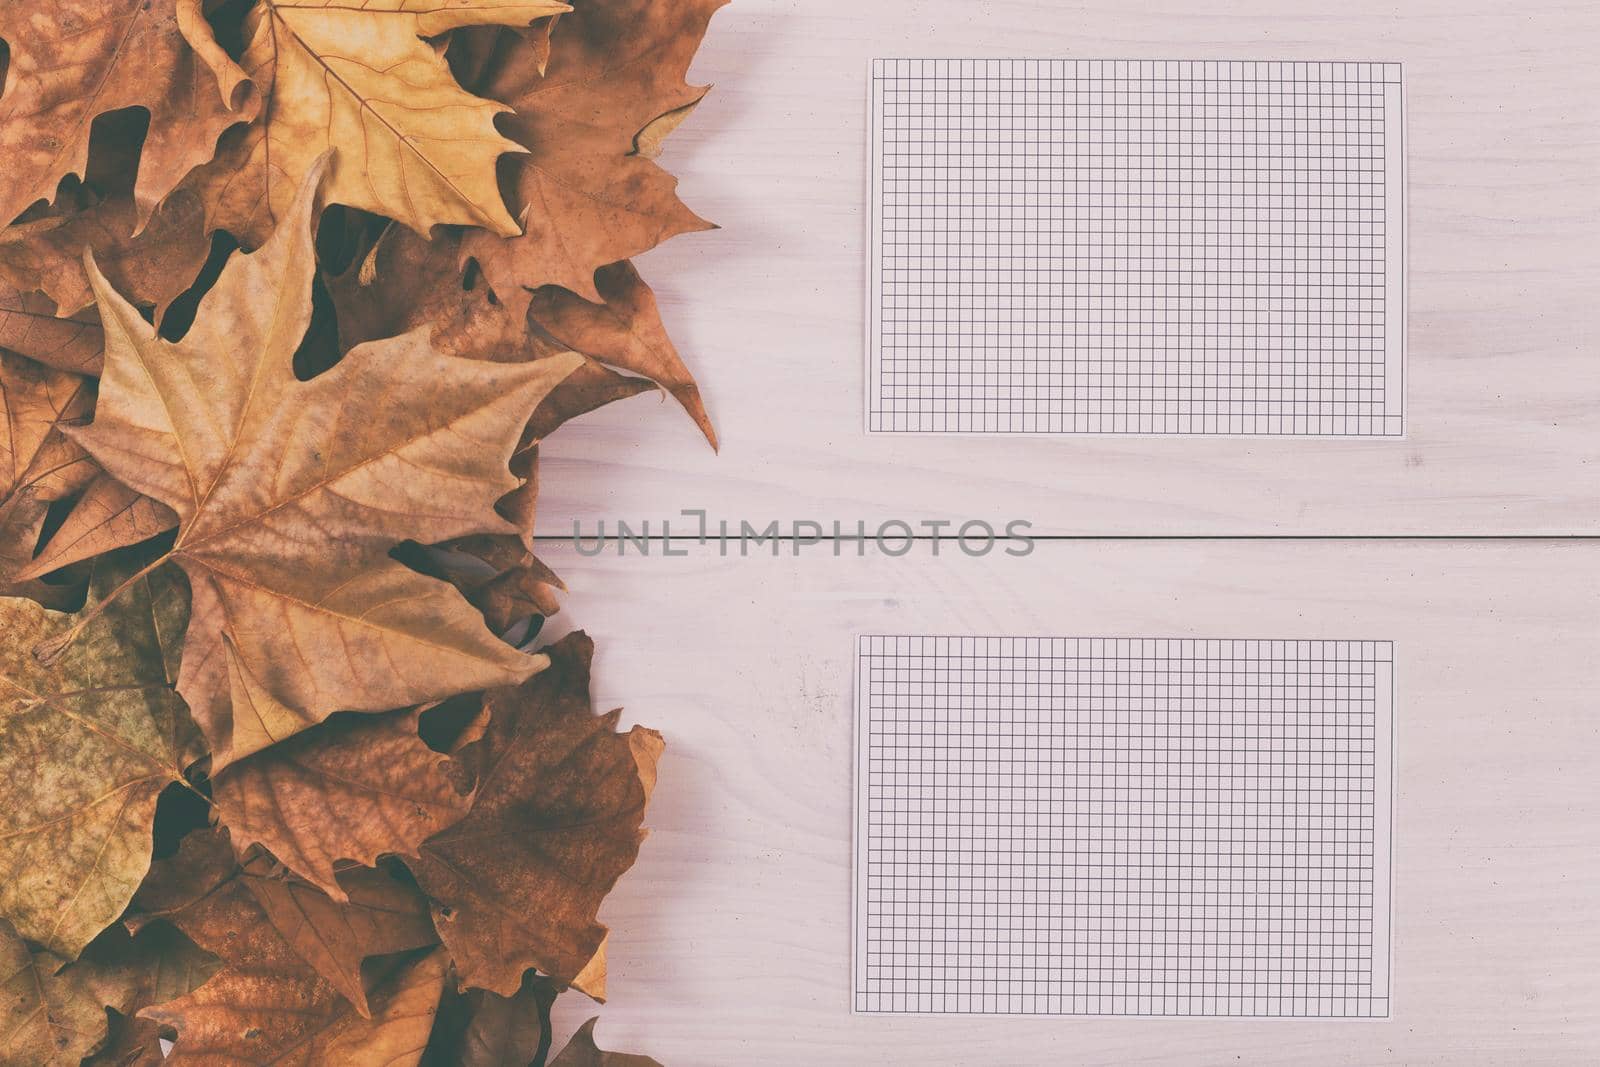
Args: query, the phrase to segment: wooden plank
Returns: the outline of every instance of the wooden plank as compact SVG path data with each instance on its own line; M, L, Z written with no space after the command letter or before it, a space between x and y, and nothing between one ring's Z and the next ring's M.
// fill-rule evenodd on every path
M724 444L715 457L675 407L640 397L566 427L545 447L543 532L566 532L573 520L670 518L682 507L702 507L734 519L1029 518L1048 534L1463 534L1600 532L1600 359L1595 359L1595 294L1600 291L1600 68L1600 8L1587 0L1405 0L1349 0L1310 15L1301 0L1235 0L1200 6L1153 0L1098 0L1070 5L1015 1L741 0L717 15L694 77L718 87L669 143L664 162L683 177L682 195L725 230L680 238L641 259L677 342L700 379ZM867 69L880 55L1379 59L1405 62L1411 151L1409 438L1397 441L1127 438L868 438L862 431Z
M549 635L583 624L598 638L596 704L661 729L669 740L642 857L601 911L612 928L610 1004L601 1011L575 994L559 1002L561 1031L599 1010L602 1044L652 1053L665 1064L1200 1064L1569 1064L1589 1061L1600 1044L1600 853L1594 848L1600 809L1595 693L1600 690L1600 545L1575 543L1395 542L1051 543L1027 557L832 557L827 548L741 559L698 548L685 558L579 557L570 547L549 557L575 591ZM1397 753L1395 1018L1391 1022L913 1019L850 1015L853 631L1393 639L1397 655Z

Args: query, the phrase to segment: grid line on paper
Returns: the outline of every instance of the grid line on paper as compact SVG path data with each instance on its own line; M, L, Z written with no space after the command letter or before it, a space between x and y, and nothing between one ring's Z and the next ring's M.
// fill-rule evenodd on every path
M874 64L874 255L867 422L872 432L1090 433L1396 436L1403 434L1403 168L1400 66L1388 63L1042 60L879 60Z
M862 1012L1370 1018L1389 1017L1389 876L1393 651L1388 641L867 637L858 648L858 771L855 1008Z

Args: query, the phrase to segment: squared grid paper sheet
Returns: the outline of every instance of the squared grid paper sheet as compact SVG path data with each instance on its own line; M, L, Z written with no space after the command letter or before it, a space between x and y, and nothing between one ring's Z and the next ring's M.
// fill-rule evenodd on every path
M1393 658L1389 642L868 636L858 639L854 1006L857 1012L1355 1018L1389 1017Z
M1351 436L1404 435L1404 130L1400 65L1394 63L1058 60L879 60L873 70L872 252L866 420L868 432L1074 433Z

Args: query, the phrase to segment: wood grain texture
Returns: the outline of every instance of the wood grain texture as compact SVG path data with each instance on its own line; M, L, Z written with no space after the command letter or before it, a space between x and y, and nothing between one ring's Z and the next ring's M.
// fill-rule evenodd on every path
M638 397L562 429L544 449L543 533L567 532L574 516L659 520L689 506L746 518L1032 518L1040 532L1102 534L1447 534L1600 532L1600 361L1595 348L1600 269L1600 7L1589 0L1357 0L1310 6L1302 0L1231 0L1196 6L1161 0L989 0L741 0L719 13L690 79L717 87L668 144L663 162L681 176L684 199L724 231L680 237L640 260L684 357L699 377L724 445L718 458L674 407ZM1406 68L1410 149L1409 439L1394 441L1131 438L870 438L862 430L868 61L883 55L1402 60Z
M687 558L580 558L569 548L548 557L575 591L549 635L579 624L597 635L595 705L662 730L668 739L641 857L600 913L611 928L609 1005L600 1012L602 1046L648 1052L670 1067L727 1065L1270 1064L1279 1067L1349 1065L1568 1065L1593 1062L1600 1045L1600 791L1594 786L1600 751L1594 694L1600 690L1600 545L1573 543L1054 543L1025 558L832 558L825 549L739 560L698 548ZM853 631L1393 639L1397 650L1396 1013L1392 1022L928 1019L853 1016L849 1009ZM576 994L557 1003L559 1038L596 1010Z

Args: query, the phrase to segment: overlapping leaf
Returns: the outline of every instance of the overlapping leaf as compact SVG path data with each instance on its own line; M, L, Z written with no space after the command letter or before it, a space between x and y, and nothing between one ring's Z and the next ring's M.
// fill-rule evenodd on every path
M547 649L552 667L519 688L493 691L484 698L489 717L482 736L464 748L458 758L477 780L473 809L463 820L424 843L419 857L405 860L434 904L435 924L465 983L509 996L516 992L530 966L599 998L604 993L606 930L596 919L599 903L634 860L645 833L640 828L662 746L660 735L639 727L617 734L618 711L598 717L591 712L588 691L592 642L580 632Z
M150 131L145 140L135 192L138 219L145 219L189 171L211 158L221 131L253 116L255 99L216 43L199 11L201 0L43 0L33 3L9 2L0 6L0 37L10 46L9 66L0 100L0 153L7 161L6 181L0 185L0 224L8 223L36 200L54 200L58 181L69 174L82 175L88 162L91 130L95 118L118 109L141 107L151 113ZM220 78L228 93L219 93Z
M339 716L224 770L214 781L216 809L241 849L257 843L335 899L346 899L335 877L335 863L346 860L369 866L384 854L414 855L423 840L459 820L468 810L468 798L448 769L447 758L427 747L418 736L415 715L403 713L377 716Z
M259 252L230 260L183 342L167 342L97 275L95 287L107 333L105 368L94 424L75 437L118 481L176 511L181 527L172 555L190 577L194 603L178 686L211 745L214 771L342 710L376 711L527 677L545 664L499 642L452 589L391 561L387 552L404 538L427 542L512 529L494 510L495 501L516 486L507 464L529 412L580 360L572 355L513 367L440 357L418 333L358 347L329 372L307 382L296 381L291 360L309 322L313 259L310 222L318 174L314 167L285 225Z
M71 592L24 579L22 573L32 560L50 506L83 489L94 477L98 468L65 433L66 426L88 419L94 401L93 384L78 375L42 366L0 351L0 468L0 594L28 596L60 608Z
M463 250L481 264L495 291L515 310L526 308L527 291L554 283L597 303L602 298L594 283L594 271L638 254L675 235L710 226L678 200L675 179L637 148L637 137L655 121L696 103L707 90L686 84L685 74L713 13L728 0L686 0L674 4L652 0L590 0L559 20L547 60L515 39L502 37L499 56L484 64L479 91L514 108L504 127L529 153L513 161L515 200L525 232L508 240L491 233L469 233Z
M415 889L376 869L352 869L339 876L340 901L277 869L271 857L257 850L238 862L225 832L204 829L185 836L175 856L157 863L136 897L134 925L141 928L158 919L173 924L202 947L218 955L234 969L251 971L274 985L311 988L319 999L331 999L318 980L345 998L362 1017L372 1017L369 996L374 981L362 967L370 958L428 948L438 940L429 922L426 902ZM244 926L251 927L248 938L240 938Z
M300 1065L545 1064L550 1002L567 985L602 996L607 942L598 903L635 856L661 738L588 708L588 639L578 634L537 656L510 647L556 609L560 580L532 554L539 443L565 421L658 384L716 441L699 394L629 257L704 222L682 205L656 154L703 95L684 76L718 0L589 0L572 13L556 0L366 0L354 6L327 0L20 0L0 8L0 142L12 164L0 191L0 591L0 629L0 802L12 815L0 844L0 952L10 965L0 1064L292 1063ZM553 1063L565 1067L654 1064L595 1047L590 1024ZM78 604L93 560L89 606L73 616L46 609ZM339 149L317 196L323 154ZM317 234L323 202L341 208Z
M97 315L90 310L59 318L54 302L37 289L37 282L29 281L23 286L9 285L0 279L0 347L48 366L77 373L98 374L103 341Z
M647 1056L602 1050L596 1045L593 1034L598 1019L589 1019L577 1032L569 1043L556 1058L550 1061L549 1067L663 1067L659 1062Z
M6 924L0 921L0 1005L0 1067L77 1067L81 1063L126 1065L144 1049L159 1052L153 1025L136 1023L128 1016L146 1005L182 996L203 982L215 968L215 960L181 935L167 930L146 931L134 939L119 931L110 932L87 956L73 963L29 945Z
M441 1007L440 1018L423 1058L423 1067L499 1067L540 1063L550 1043L550 1011L559 991L551 980L529 973L514 996L504 997L478 988L447 996Z
M260 122L225 139L216 162L195 176L192 186L208 206L212 226L228 230L249 247L262 243L285 213L314 161L333 146L341 152L326 189L327 200L383 214L425 234L442 222L481 226L501 235L519 232L505 207L496 180L496 159L519 148L496 131L494 118L506 108L466 92L455 83L443 58L423 40L466 25L522 25L568 8L558 0L454 0L450 3L420 4L407 0L370 0L354 5L333 0L258 0L250 15L242 66L268 96Z
M136 305L164 309L194 282L212 247L204 231L200 201L190 192L180 191L164 202L142 230L135 234L136 208L132 197L120 192L104 198L84 193L81 203L59 204L41 216L0 231L0 283L11 289L36 288L56 305L58 315L71 318L93 304L93 295L84 263L84 251L91 251L102 272ZM87 362L80 369L91 372L99 368Z
M136 900L138 925L162 918L220 957L225 966L193 992L142 1010L140 1016L178 1032L169 1064L289 1063L311 1067L385 1067L418 1063L445 982L446 962L441 952L427 949L434 936L421 923L421 902L412 890L408 906L405 887L395 885L336 904L308 885L272 876L264 859L240 868L222 836L203 831L189 836L174 859L160 863ZM363 970L360 963L381 956L382 964Z
M26 938L69 960L120 915L148 868L152 847L151 830L158 794L201 755L197 737L172 687L170 670L184 621L184 593L169 572L157 571L125 588L105 613L89 622L53 668L42 667L29 653L33 645L71 630L75 620L23 599L0 599L0 809L7 813L7 830L0 838L0 913ZM108 595L119 578L108 565L98 572L93 591Z

